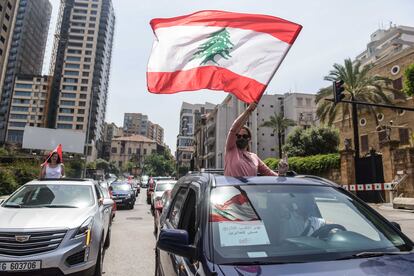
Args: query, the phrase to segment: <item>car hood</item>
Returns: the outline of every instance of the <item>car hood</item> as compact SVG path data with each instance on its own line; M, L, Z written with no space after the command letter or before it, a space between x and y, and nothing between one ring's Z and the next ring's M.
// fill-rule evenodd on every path
M350 275L355 276L369 276L395 275L404 276L413 275L414 267L414 254L407 255L398 255L377 257L360 259L336 261L317 262L297 264L265 265L239 266L219 265L224 275L233 275L237 276L242 275L246 276L269 275L287 275L291 276L295 275L318 276L329 276L333 275L340 276Z
M0 227L1 231L7 230L19 230L53 228L69 228L71 229L79 227L87 218L93 215L93 211L95 207L81 208L8 208L0 207Z

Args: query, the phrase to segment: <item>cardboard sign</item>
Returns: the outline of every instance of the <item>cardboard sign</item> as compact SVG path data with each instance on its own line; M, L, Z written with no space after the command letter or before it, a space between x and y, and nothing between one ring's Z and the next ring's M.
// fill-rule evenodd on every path
M245 221L237 222L231 221L219 222L220 243L222 247L235 246L244 246L259 245L270 244L270 243L265 226L263 222L259 220L255 221Z

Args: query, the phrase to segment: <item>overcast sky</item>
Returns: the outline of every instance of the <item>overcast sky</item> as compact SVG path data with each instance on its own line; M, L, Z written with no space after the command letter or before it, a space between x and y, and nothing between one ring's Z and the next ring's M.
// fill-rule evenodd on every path
M108 104L106 122L115 122L118 126L122 125L124 112L138 112L148 115L150 120L161 125L165 131L165 140L174 152L176 147L176 138L179 126L179 113L182 102L199 103L209 102L220 103L225 97L226 93L210 91L187 92L170 95L155 95L147 92L145 72L153 40L153 34L148 22L153 18L162 17L171 17L188 14L199 10L212 9L238 12L266 14L283 18L301 24L304 28L267 89L268 94L295 92L316 93L319 88L330 85L322 79L329 71L334 63L342 63L345 58L353 58L365 49L371 33L380 27L387 28L391 24L414 26L414 0L346 0L342 1L332 0L290 0L286 1L270 0L113 0L116 16L116 24ZM54 6L44 70L48 70L53 37L60 0L50 0Z

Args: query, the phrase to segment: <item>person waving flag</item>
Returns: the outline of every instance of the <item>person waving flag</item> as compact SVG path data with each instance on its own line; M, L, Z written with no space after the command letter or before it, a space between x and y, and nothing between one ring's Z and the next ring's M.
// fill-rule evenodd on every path
M258 102L279 66L301 30L302 26L276 17L266 15L235 13L231 12L207 10L179 17L151 20L150 24L155 34L155 39L147 70L147 84L149 92L159 94L170 94L185 91L190 91L203 89L220 90L231 93L241 100L247 103Z

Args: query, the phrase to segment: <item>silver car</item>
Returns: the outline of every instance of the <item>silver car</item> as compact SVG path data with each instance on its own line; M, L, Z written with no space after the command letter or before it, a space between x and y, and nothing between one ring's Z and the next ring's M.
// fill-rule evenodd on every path
M60 180L40 180L32 181L24 185L15 192L4 202L0 206L0 275L15 272L24 272L24 275L65 275L75 273L79 275L101 275L105 250L110 244L111 211L113 204L112 199L105 199L99 186L91 181L62 179Z

